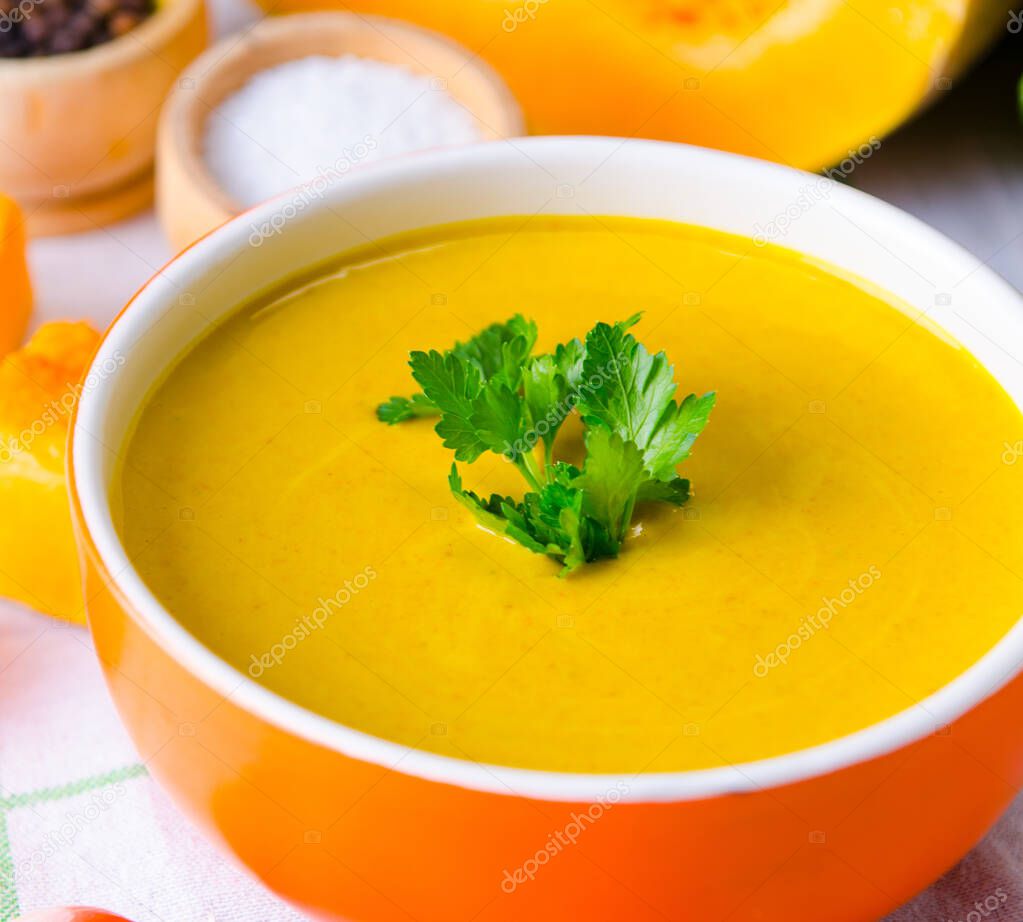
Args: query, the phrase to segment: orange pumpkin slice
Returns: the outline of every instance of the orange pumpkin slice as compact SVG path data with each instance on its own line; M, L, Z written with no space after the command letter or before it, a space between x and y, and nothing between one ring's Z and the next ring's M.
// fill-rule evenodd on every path
M27 326L32 304L31 289L25 255L26 241L24 221L20 209L11 199L0 194L0 356L14 349L21 343Z
M98 341L98 333L86 323L60 322L44 324L24 347L0 360L0 510L0 593L48 614L84 624L84 616L80 576L71 522L65 472L65 451L70 415L81 393L80 379Z

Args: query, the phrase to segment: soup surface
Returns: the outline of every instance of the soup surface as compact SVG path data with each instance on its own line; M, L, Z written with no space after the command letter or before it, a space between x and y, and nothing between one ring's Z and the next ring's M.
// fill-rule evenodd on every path
M1004 442L1020 438L1023 422L1015 405L970 354L881 297L787 251L700 229L628 218L477 221L399 238L349 256L329 273L237 311L185 355L146 403L126 451L120 479L122 532L129 554L156 595L204 644L269 688L323 715L391 741L460 758L541 769L638 772L703 768L766 757L824 742L900 712L939 688L992 647L1023 611L1023 466L1003 463ZM719 402L684 471L695 492L686 508L638 509L639 530L619 559L586 566L560 580L557 564L482 530L448 491L450 456L427 419L387 428L373 416L379 401L415 390L406 365L409 350L444 347L518 311L539 323L538 351L641 309L637 339L673 360L682 393L717 390ZM494 454L461 468L467 487L522 494L518 472Z

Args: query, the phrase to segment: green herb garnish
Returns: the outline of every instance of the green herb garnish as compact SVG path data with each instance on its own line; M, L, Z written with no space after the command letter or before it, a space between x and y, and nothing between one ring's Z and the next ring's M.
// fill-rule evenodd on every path
M642 316L637 314L622 322L597 324L581 343L577 338L544 355L531 355L537 336L536 324L517 315L502 324L493 324L469 340L444 352L411 352L409 365L422 391L410 397L394 397L377 408L378 419L392 425L421 416L441 416L435 428L457 461L471 463L488 451L501 455L518 468L529 488L521 500L495 494L486 499L464 488L457 465L453 463L448 481L453 494L488 529L511 538L532 551L561 560L565 575L583 563L616 556L627 534L637 502L665 502L679 507L690 498L689 482L675 471L705 426L716 399L714 392L675 401L674 369L663 352L652 355L629 332ZM585 454L581 467L554 459L554 441L563 422L572 411L582 416Z

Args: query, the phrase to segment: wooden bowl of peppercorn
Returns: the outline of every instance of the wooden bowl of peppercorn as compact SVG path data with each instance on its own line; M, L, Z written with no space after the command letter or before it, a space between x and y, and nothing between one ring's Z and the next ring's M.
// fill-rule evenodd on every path
M157 120L161 104L183 70L204 48L208 37L204 0L0 0L0 150L0 190L15 198L24 209L30 234L46 235L90 229L124 217L148 205L152 197Z

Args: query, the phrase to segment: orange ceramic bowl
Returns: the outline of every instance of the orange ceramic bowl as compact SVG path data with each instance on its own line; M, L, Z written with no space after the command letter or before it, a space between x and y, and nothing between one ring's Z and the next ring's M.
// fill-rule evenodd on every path
M244 298L348 248L391 234L462 219L538 212L615 214L673 219L785 244L865 278L921 309L965 344L1017 400L1023 403L1023 371L995 342L1023 340L1023 306L1017 294L954 244L888 205L820 178L729 154L641 140L534 138L414 157L357 171L330 188L288 194L230 222L183 253L148 283L109 329L95 362L114 357L122 367L83 394L73 425L70 471L92 631L117 708L156 779L205 832L280 895L316 919L514 922L530 919L846 922L877 919L937 878L977 841L1013 797L1023 776L1023 680L1023 628L1015 628L979 662L915 707L844 738L785 756L710 770L624 777L546 772L472 763L405 748L329 721L269 692L201 646L148 591L117 538L109 491L126 434L147 392L179 354Z

